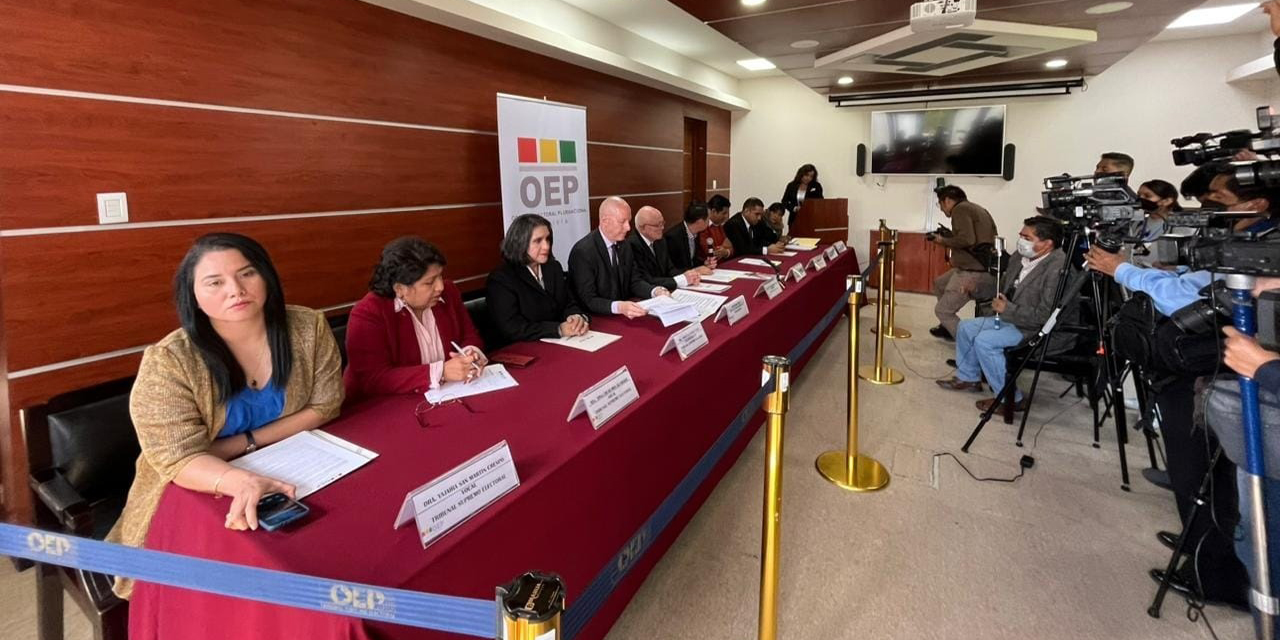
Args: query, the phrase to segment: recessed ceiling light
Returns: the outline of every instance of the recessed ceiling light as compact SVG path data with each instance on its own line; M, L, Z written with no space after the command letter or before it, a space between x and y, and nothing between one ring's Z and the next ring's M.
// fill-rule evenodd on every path
M1167 27L1171 29L1186 28L1215 25L1230 23L1258 7L1258 2L1247 3L1197 9L1192 10L1184 14Z
M793 48L798 49L807 49L819 46L820 42L816 40L808 39L794 41L789 45Z
M1092 15L1103 15L1115 13L1129 9L1133 6L1133 2L1123 1L1118 2L1109 2L1097 5L1086 9L1086 13Z
M767 0L740 0L744 6L757 6L762 4Z
M847 86L853 84L854 80L851 76L843 76L837 79L837 84L843 86Z
M759 71L768 70L776 68L772 62L762 58L755 58L753 59L740 60L736 63L750 71Z
M1054 59L1046 62L1045 65L1048 68L1053 69L1057 69L1065 67L1068 65L1068 61L1065 59Z

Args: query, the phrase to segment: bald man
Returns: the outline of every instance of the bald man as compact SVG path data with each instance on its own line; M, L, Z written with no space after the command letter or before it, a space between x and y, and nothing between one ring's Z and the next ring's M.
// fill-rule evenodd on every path
M635 261L635 268L643 279L650 284L672 290L678 287L699 284L701 275L709 275L712 271L707 266L685 270L674 265L664 238L665 222L663 215L658 209L650 206L644 206L636 214L634 220L634 229L628 236L626 240Z
M613 196L601 203L598 213L599 223L597 230L580 239L571 250L568 261L570 282L578 299L591 313L599 315L622 315L628 318L637 318L646 315L646 310L627 298L647 298L670 293L666 288L647 283L635 268L633 255L625 240L630 228L631 208L622 198Z

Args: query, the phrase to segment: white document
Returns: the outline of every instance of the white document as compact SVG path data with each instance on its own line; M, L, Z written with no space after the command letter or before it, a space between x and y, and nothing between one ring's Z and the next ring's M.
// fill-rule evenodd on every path
M689 285L680 288L692 291L696 291L708 293L721 293L730 289L730 285L720 284L716 284L703 282L696 285Z
M798 246L806 250L815 249L820 239L818 238L810 238L798 237L791 239L789 244Z
M302 499L348 474L376 458L378 454L317 429L302 432L231 461L230 465L264 476L294 485L297 499Z
M714 320L716 323L722 318L727 317L729 325L732 326L740 320L748 315L749 309L745 296L741 295L721 307Z
M698 322L714 315L721 305L728 301L728 297L712 294L686 290L678 290L672 293L671 297L679 302L693 305L698 313Z
M739 261L740 264L770 268L770 262L775 266L781 266L782 262L777 260L769 260L767 263L765 259L750 258L746 258Z
M799 254L795 251L787 250L780 253L770 255L777 255L785 257L794 257Z
M622 337L618 335L589 330L585 335L563 338L548 338L540 340L544 342L569 347L594 353Z
M731 269L717 268L709 275L704 275L701 279L705 281L728 283L740 278L750 277L751 272Z
M806 245L792 244L788 243L784 248L790 252L793 252L791 255L796 255L794 252L805 252L810 251L816 249L816 247L811 247Z
M412 519L416 522L420 539L424 548L519 486L520 482L507 442L503 441L431 481L409 492L403 501L394 526L398 529Z
M594 429L598 429L611 418L639 398L638 391L627 367L623 366L599 382L580 393L576 398L567 419L571 421L585 411Z
M480 376L468 383L463 381L445 382L439 388L431 390L425 393L426 400L434 404L450 400L472 396L517 386L519 385L502 364L491 364L483 369Z
M646 310L649 315L657 317L665 328L680 322L695 321L699 319L699 311L691 304L678 301L672 296L657 296L637 303Z
M664 355L674 347L683 362L695 352L708 344L709 340L700 322L689 325L671 335L660 350L659 356Z

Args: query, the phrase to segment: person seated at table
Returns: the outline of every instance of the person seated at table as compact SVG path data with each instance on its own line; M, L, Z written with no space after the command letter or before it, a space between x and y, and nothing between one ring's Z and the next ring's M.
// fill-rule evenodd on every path
M343 399L339 350L323 312L286 304L280 280L266 250L253 239L237 234L215 233L198 238L180 263L174 281L174 298L181 326L145 350L130 397L130 412L141 450L125 508L106 540L135 547L142 546L162 493L170 483L198 492L227 497L225 527L237 530L256 529L258 499L275 492L295 496L293 485L229 465L228 460L327 422L337 416ZM126 599L132 591L132 580L119 579L114 590Z
M725 232L733 247L733 256L772 254L778 254L784 251L784 244L775 240L771 243L764 243L756 227L762 220L764 212L763 202L758 198L753 197L746 200L742 211L731 218L725 225Z
M992 302L992 308L999 316L964 319L958 325L956 339L956 373L953 378L936 381L939 386L953 390L982 391L981 375L997 394L1004 386L1007 366L1003 349L1015 346L1038 332L1053 310L1057 285L1062 268L1066 260L1066 253L1057 250L1063 240L1063 225L1052 218L1037 216L1025 220L1016 246L1021 260L1012 260L1007 272L1003 277L1002 290ZM1049 346L1051 352L1064 340L1071 340L1070 334L1054 334ZM1015 411L1026 411L1022 392L1015 390ZM985 411L995 402L995 397L976 402L977 409ZM1069 322L1074 314L1065 311L1059 322Z
M787 210L781 202L771 204L765 211L762 220L754 226L754 230L757 237L763 245L773 245L780 242L784 247L789 238L784 231L783 220Z
M704 258L705 249L700 250L698 240L710 225L708 206L696 200L690 203L686 209L682 221L668 229L663 236L671 263L679 269L684 270L706 267L705 275L715 268L716 262L714 255Z
M349 401L380 395L423 393L445 382L471 381L487 363L482 340L463 304L459 289L444 277L445 257L435 246L418 237L407 236L393 240L385 246L370 281L370 291L351 310L347 331L348 366L344 378Z
M708 200L707 205L709 222L706 230L698 234L698 244L700 255L704 262L709 259L720 261L726 260L733 256L733 246L726 236L724 226L730 217L731 202L724 196L716 194Z
M651 285L664 287L669 290L699 284L702 275L710 275L711 269L704 266L682 270L673 264L664 234L664 219L662 213L654 207L644 206L636 214L634 220L634 229L628 235L626 240L635 262L635 267L642 278Z
M580 239L571 250L569 260L569 277L578 299L591 313L599 315L622 315L630 319L646 316L647 310L626 298L645 298L669 294L668 289L650 284L643 279L635 265L634 257L624 241L630 228L631 209L624 199L613 195L602 202L598 210L599 228Z
M501 245L502 264L489 275L486 286L488 309L500 334L509 341L531 341L546 338L572 337L585 334L589 328L589 317L583 313L571 294L563 269L553 255L553 231L548 220L538 214L524 214L513 220Z

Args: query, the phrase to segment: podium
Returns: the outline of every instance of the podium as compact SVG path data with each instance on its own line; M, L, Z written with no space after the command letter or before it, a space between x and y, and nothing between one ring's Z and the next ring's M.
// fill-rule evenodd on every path
M847 199L843 198L805 200L796 214L794 224L790 225L789 234L794 237L817 237L824 245L840 241L848 241L849 217Z
M950 268L945 247L928 241L924 232L911 232L899 231L898 256L895 272L895 283L897 291L929 294L933 293L933 281L944 273ZM869 233L870 255L874 257L879 237L878 230L872 229ZM875 275L869 277L868 286L879 289L879 285Z

